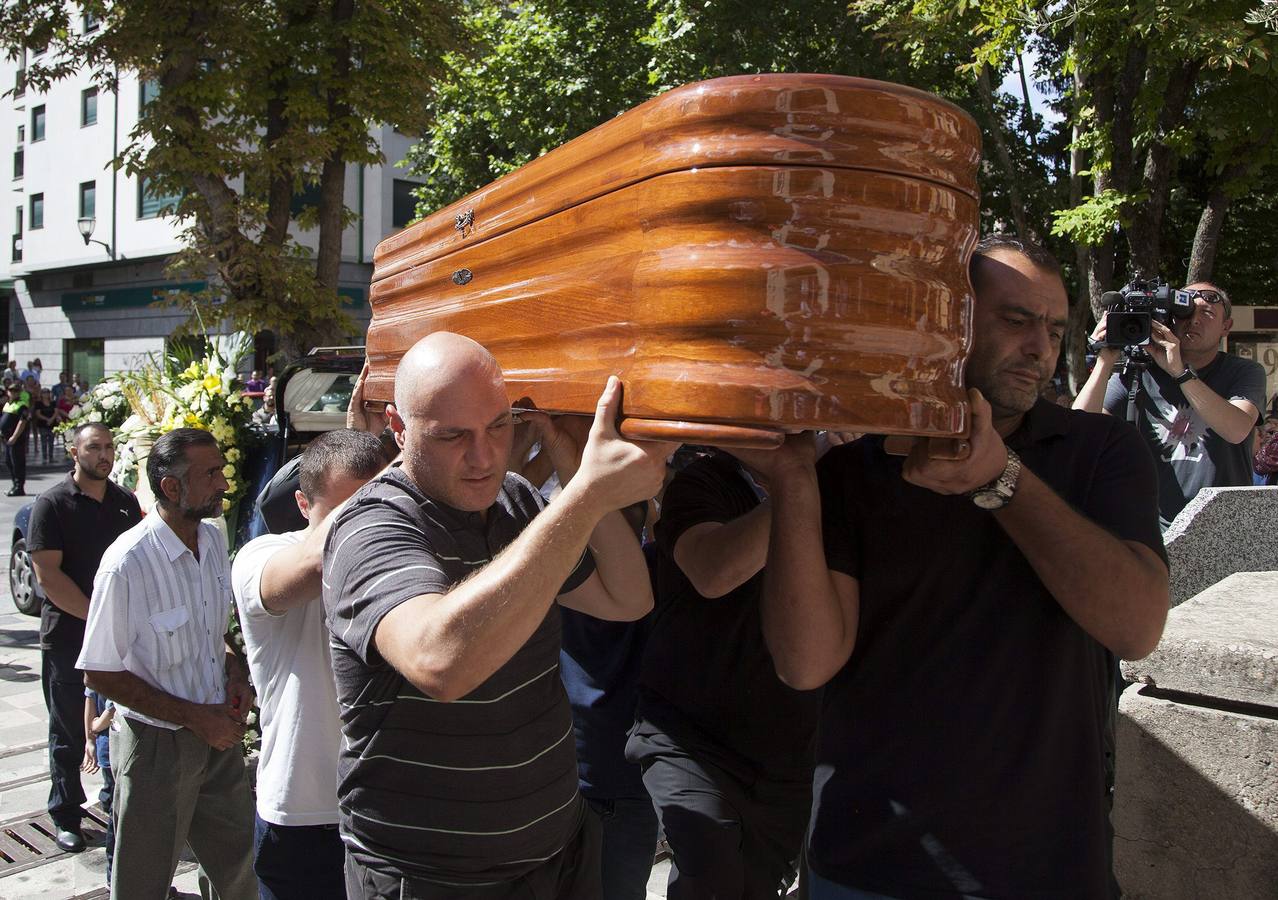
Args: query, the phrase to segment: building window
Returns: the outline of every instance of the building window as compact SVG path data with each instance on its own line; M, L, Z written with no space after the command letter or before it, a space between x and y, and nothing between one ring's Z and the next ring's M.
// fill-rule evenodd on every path
M82 91L81 102L81 127L96 124L98 117L98 89L94 87Z
M417 201L411 192L421 186L418 184L410 181L395 179L393 183L392 226L400 229L416 218L416 205Z
M180 199L180 195L157 195L151 189L149 179L142 179L139 184L138 209L138 219L145 219L154 218L161 215L172 213Z
M15 85L13 95L15 99L25 95L26 80L25 65L16 69Z
M90 218L95 217L96 195L96 183L92 181L80 184L79 189L79 216L82 218Z
M37 142L45 138L46 109L44 105L40 105L32 108L31 119L31 142Z
M321 188L318 182L310 182L304 184L303 190L293 194L290 203L290 216L298 217L306 208L319 208L321 196Z
M31 230L35 230L43 228L43 208L44 202L42 193L30 195L30 206L29 221Z
M17 143L22 144L25 140L26 129L24 124L19 124L17 127Z
M11 253L11 258L14 263L22 261L23 208L22 206L16 207L15 228L12 238Z
M158 96L160 90L160 86L158 82L153 80L144 80L139 82L139 113L154 99Z
M14 152L13 159L13 176L14 180L23 178L24 172L24 149L20 147Z
M86 34L96 31L99 27L99 21L93 13L85 13L83 17L83 32Z

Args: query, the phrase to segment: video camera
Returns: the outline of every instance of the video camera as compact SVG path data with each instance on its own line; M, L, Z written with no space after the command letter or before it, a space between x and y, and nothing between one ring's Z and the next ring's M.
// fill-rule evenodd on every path
M1166 282L1158 278L1134 280L1120 290L1105 292L1101 298L1101 304L1107 308L1105 347L1139 347L1149 344L1152 336L1152 322L1157 321L1170 328L1172 320L1188 318L1194 314L1194 301L1190 292L1180 289L1170 289Z

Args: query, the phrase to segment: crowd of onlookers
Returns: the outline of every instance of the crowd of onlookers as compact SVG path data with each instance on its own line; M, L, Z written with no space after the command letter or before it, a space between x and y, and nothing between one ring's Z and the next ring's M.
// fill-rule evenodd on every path
M3 409L0 413L0 438L3 442L5 463L12 482L8 496L24 496L27 450L45 464L62 461L67 455L65 439L59 452L55 452L57 426L69 420L76 405L89 389L89 385L79 373L69 376L67 372L60 372L55 383L48 386L42 385L43 369L40 359L36 358L19 371L17 360L9 360L1 375L4 399Z

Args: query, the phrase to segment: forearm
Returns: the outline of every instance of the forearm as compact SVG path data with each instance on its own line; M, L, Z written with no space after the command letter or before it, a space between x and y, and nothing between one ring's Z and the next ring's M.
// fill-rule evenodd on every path
M126 671L107 671L87 670L85 676L89 687L124 707L151 717L183 726L189 726L198 705L176 697L152 686L134 674Z
M1160 638L1168 609L1168 572L1151 550L1146 554L1109 533L1077 512L1028 469L1023 469L1013 502L993 514L1061 607L1086 632L1123 659L1138 659L1151 653Z
M62 569L36 565L35 570L37 581L44 593L57 608L82 620L87 620L89 608L89 599Z
M1103 412L1107 386L1113 371L1114 363L1098 357L1094 366L1088 378L1080 390L1072 405L1072 409L1097 413Z
M1240 408L1214 391L1199 379L1193 379L1180 386L1186 399L1209 427L1229 443L1238 444L1246 440L1256 425L1256 416L1248 411Z
M619 511L613 511L603 516L589 537L589 544L600 580L611 601L607 610L597 610L600 618L616 621L635 621L653 609L653 597L647 564L640 544L633 530Z
M761 601L761 616L764 635L779 678L794 689L812 689L823 685L843 666L852 652L857 626L855 600L846 611L841 603L825 558L816 471L809 469L773 486L770 536Z
M772 517L771 502L765 501L746 514L726 523L702 523L687 530L679 538L674 547L675 561L700 595L707 598L718 598L734 590L758 573L767 560Z
M303 604L318 597L322 590L322 572L324 537L326 533L314 529L299 543L279 550L269 559L260 576L259 591L263 605L272 612L281 612Z
M435 699L448 701L468 695L515 655L540 625L563 584L579 560L598 517L587 504L583 492L569 487L514 540L485 566L445 594L416 597L386 614L375 635L378 649L418 688Z

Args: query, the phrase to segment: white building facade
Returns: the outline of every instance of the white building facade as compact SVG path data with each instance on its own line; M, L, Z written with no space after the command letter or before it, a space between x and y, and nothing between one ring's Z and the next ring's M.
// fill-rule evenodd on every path
M0 302L8 308L7 359L17 360L20 369L38 357L50 384L60 370L82 373L91 383L112 372L130 369L148 354L163 352L175 329L187 319L179 308L152 305L170 291L203 287L199 282L175 282L164 273L171 255L180 248L176 222L160 212L166 200L150 196L136 177L113 171L110 162L126 144L151 87L129 73L120 73L118 93L98 89L86 72L54 84L47 92L26 91L0 100L0 185L8 185L0 202L0 221L8 224L0 252ZM362 343L362 327L367 320L373 249L382 238L408 223L413 214L412 183L393 164L404 158L413 140L387 126L372 129L386 159L385 165L347 167L344 203L356 216L343 235L340 289L361 331L349 338ZM0 60L0 91L19 85L26 60ZM90 242L86 246L78 222L86 217L95 220ZM315 249L317 233L297 233L299 241Z

